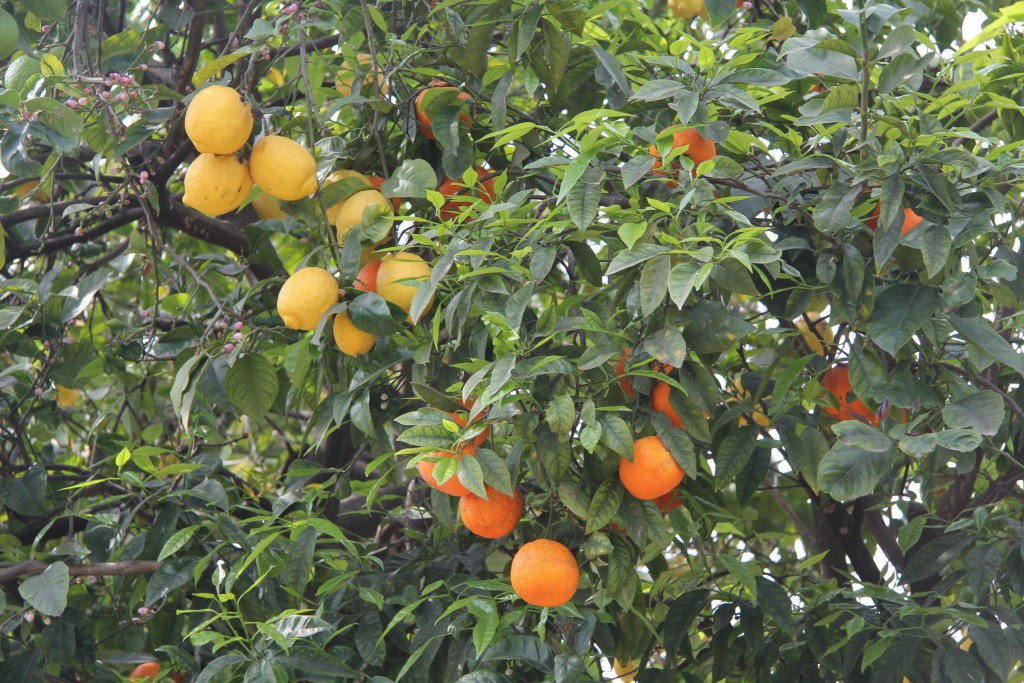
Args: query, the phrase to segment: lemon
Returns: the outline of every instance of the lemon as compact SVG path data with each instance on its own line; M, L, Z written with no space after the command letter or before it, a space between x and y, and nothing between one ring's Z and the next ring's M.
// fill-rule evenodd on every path
M57 397L56 402L59 407L64 408L69 408L74 406L77 401L79 392L77 390L58 385L57 388Z
M271 195L281 200L292 201L304 198L316 191L317 184L315 159L307 150L293 140L275 135L263 137L254 147L250 159L250 166L253 179L258 186Z
M266 193L260 193L251 202L253 208L260 220L284 220L285 214L276 199Z
M252 181L247 164L233 155L202 154L192 162L185 175L183 203L210 216L217 216L233 211L239 207L248 196L252 188Z
M430 266L422 258L415 254L407 252L402 252L386 256L382 259L377 278L377 293L386 300L397 305L408 313L411 311L413 298L418 290L413 281L428 282L430 277ZM433 301L424 308L423 315L431 309Z
M699 15L707 20L708 16L705 4L705 0L669 0L668 5L675 16L687 19L691 19Z
M33 84L41 77L41 61L25 55L21 55L15 59L8 65L4 74L4 79L3 83L5 88L20 94L28 85Z
M233 154L243 147L251 134L254 121L251 108L245 98L233 88L217 85L211 85L198 92L191 101L186 111L185 122L186 133L200 153L223 154Z
M19 31L17 23L14 17L4 10L0 10L0 59L4 59L14 52L18 44Z
M373 189L357 192L348 199L333 207L338 243L342 245L348 232L354 227L371 223L380 217L391 214L391 203L378 191Z
M381 95L386 95L388 91L388 86L380 70L372 65L372 56L361 52L357 57L359 67L353 67L345 60L342 69L337 72L336 90L343 96L351 96L357 71L363 74L362 82L357 89L356 95L363 85L367 85L373 82L373 74L376 73Z
M285 283L279 292L277 304L278 313L288 328L304 330L314 330L327 310L339 301L339 288L336 280L327 270L317 267L306 267L295 272Z
M334 338L339 349L346 355L355 356L364 354L370 351L375 343L375 336L356 327L351 321L346 311L335 316L333 327Z
M369 186L370 182L366 176L356 171L347 169L341 169L331 173L324 181L323 186L324 190L330 185L344 180L350 178L356 178L362 181ZM336 222L337 214L344 201L341 201L334 204L326 209L326 216L329 224L334 225Z
M797 319L794 326L802 333L804 341L812 352L820 356L825 356L825 351L822 344L832 344L834 340L834 334L832 328L828 326L827 320L822 319L820 315L809 311L806 315L813 325L815 331L812 331L807 321L803 316Z

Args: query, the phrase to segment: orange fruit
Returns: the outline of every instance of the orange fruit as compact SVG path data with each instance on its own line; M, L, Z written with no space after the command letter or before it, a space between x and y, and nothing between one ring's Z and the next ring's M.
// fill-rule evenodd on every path
M386 179L379 176L366 176L367 180L372 187L378 191L383 192L382 187ZM395 213L398 213L400 209L401 199L397 197L393 197L391 200Z
M903 226L901 231L901 235L905 235L916 226L922 222L923 218L921 217L909 207L904 207L904 217ZM872 231L877 230L880 214L881 204L879 200L872 215L865 223Z
M665 415L669 418L673 426L683 429L685 428L680 418L672 407L669 399L671 387L666 382L658 382L653 389L651 395L651 405L652 409Z
M139 683L155 681L159 680L162 665L158 662L146 662L136 666L129 675L128 680L134 683Z
M524 509L523 499L517 488L511 497L486 485L487 500L470 492L461 498L459 505L460 517L467 528L473 533L484 538L497 539L510 533L518 524Z
M377 275L381 264L381 260L377 259L371 261L361 268L357 274L353 285L356 290L367 292L376 292L377 288Z
M471 492L460 482L457 476L453 476L441 485L432 475L437 462L422 460L417 465L420 476L432 487L453 496L460 497L467 495ZM449 451L437 451L429 455L438 458L453 458L460 461L464 454L473 454L475 449L467 444L458 455Z
M466 188L461 179L455 180L446 176L438 188L438 192L449 199L441 208L439 214L442 220L451 220L458 217L465 207L473 204L478 197L484 204L489 205L493 202L495 196L494 179L490 177L480 183L479 179L493 174L479 165L474 168L478 177L478 181L475 189Z
M634 442L632 462L624 458L620 459L619 475L623 485L634 497L644 500L653 500L668 493L677 487L684 477L684 471L675 461L659 436L647 436Z
M655 504L662 513L666 513L671 510L680 508L683 504L678 487L670 491L653 499Z
M629 398L635 398L635 393L630 380L626 375L626 363L630 358L632 351L632 347L626 347L622 353L618 357L615 367L615 373L618 379L618 382L624 394Z
M715 157L717 153L714 141L704 137L694 128L687 128L674 133L672 148L688 147L684 154L690 158L695 165ZM665 174L657 144L650 145L649 154L656 159L651 171L660 175ZM668 172L678 170L679 164L674 160Z
M461 411L456 412L448 413L449 417L458 425L463 428L468 427L469 413ZM473 439L474 445L478 447L482 446L486 440L490 432L490 426L486 426L484 430ZM469 402L459 401L459 404L463 406L467 411L471 410L475 402L472 398ZM482 415L486 410L473 421L474 424L481 419Z
M831 405L823 406L824 413L838 420L854 420L861 417L874 426L878 425L880 419L874 412L870 411L864 403L853 394L849 379L848 366L844 365L836 365L825 373L820 382L822 393L822 398L827 398L825 391L837 398L838 407Z
M525 544L518 550L511 563L510 576L513 589L518 596L529 604L542 607L557 607L571 600L576 591L579 580L579 569L577 561L570 550L564 545L558 542L546 539L539 539Z
M443 80L436 79L429 82L427 87L421 90L415 101L415 110L419 131L429 139L434 140L435 136L432 130L432 121L428 112L429 101L439 90L458 90L454 86L450 86ZM467 104L460 116L460 121L468 127L472 125L472 121ZM471 98L470 94L463 92L459 92L458 99L468 102Z

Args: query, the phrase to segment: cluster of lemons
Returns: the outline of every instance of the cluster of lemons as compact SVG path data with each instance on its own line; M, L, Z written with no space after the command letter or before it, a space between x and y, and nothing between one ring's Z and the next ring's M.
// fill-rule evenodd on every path
M183 203L210 216L219 216L238 209L248 198L255 183L263 192L252 201L260 218L284 218L277 200L294 201L307 197L317 191L317 168L315 158L299 144L283 136L269 135L255 143L248 162L237 156L253 132L254 119L251 107L241 94L229 86L211 85L195 94L185 114L185 132L200 153L185 174ZM430 265L411 251L378 256L371 247L363 250L363 266L356 278L355 289L375 293L404 310L412 323L411 312L419 281L429 280ZM278 296L278 313L288 328L311 331L342 297L337 280L328 270L318 267L305 267L288 278ZM391 217L399 201L386 199L380 190L385 179L343 169L333 172L324 180L324 186L354 178L367 186L328 208L325 214L341 245L351 230L381 217ZM353 356L368 353L375 344L375 336L354 324L346 310L334 316L333 334L340 351ZM420 314L425 314L432 307L432 300Z
M195 94L185 115L185 132L200 154L185 173L183 203L211 216L219 216L235 210L250 196L254 182L266 193L279 200L293 201L309 196L317 188L316 163L312 155L295 141L276 135L265 136L254 145L248 162L236 156L251 136L254 120L251 107L239 92L227 86L212 85Z

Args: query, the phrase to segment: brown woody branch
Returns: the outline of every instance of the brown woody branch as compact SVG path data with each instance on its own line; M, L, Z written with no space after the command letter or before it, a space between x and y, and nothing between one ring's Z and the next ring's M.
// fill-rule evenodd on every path
M158 570L162 563L155 561L123 561L91 564L69 565L69 574L74 577L85 576L120 576L152 573ZM49 567L50 563L39 561L26 561L0 568L0 583L5 583L19 577L40 575Z

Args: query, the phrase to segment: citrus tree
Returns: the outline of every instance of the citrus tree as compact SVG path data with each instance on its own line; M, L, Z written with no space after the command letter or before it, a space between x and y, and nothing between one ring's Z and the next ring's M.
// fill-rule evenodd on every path
M936 0L668 0L510 0L121 3L7 0L0 5L0 162L0 680L7 681L517 681L784 681L907 682L1022 681L1024 429L1020 141L1024 135L1024 3Z

